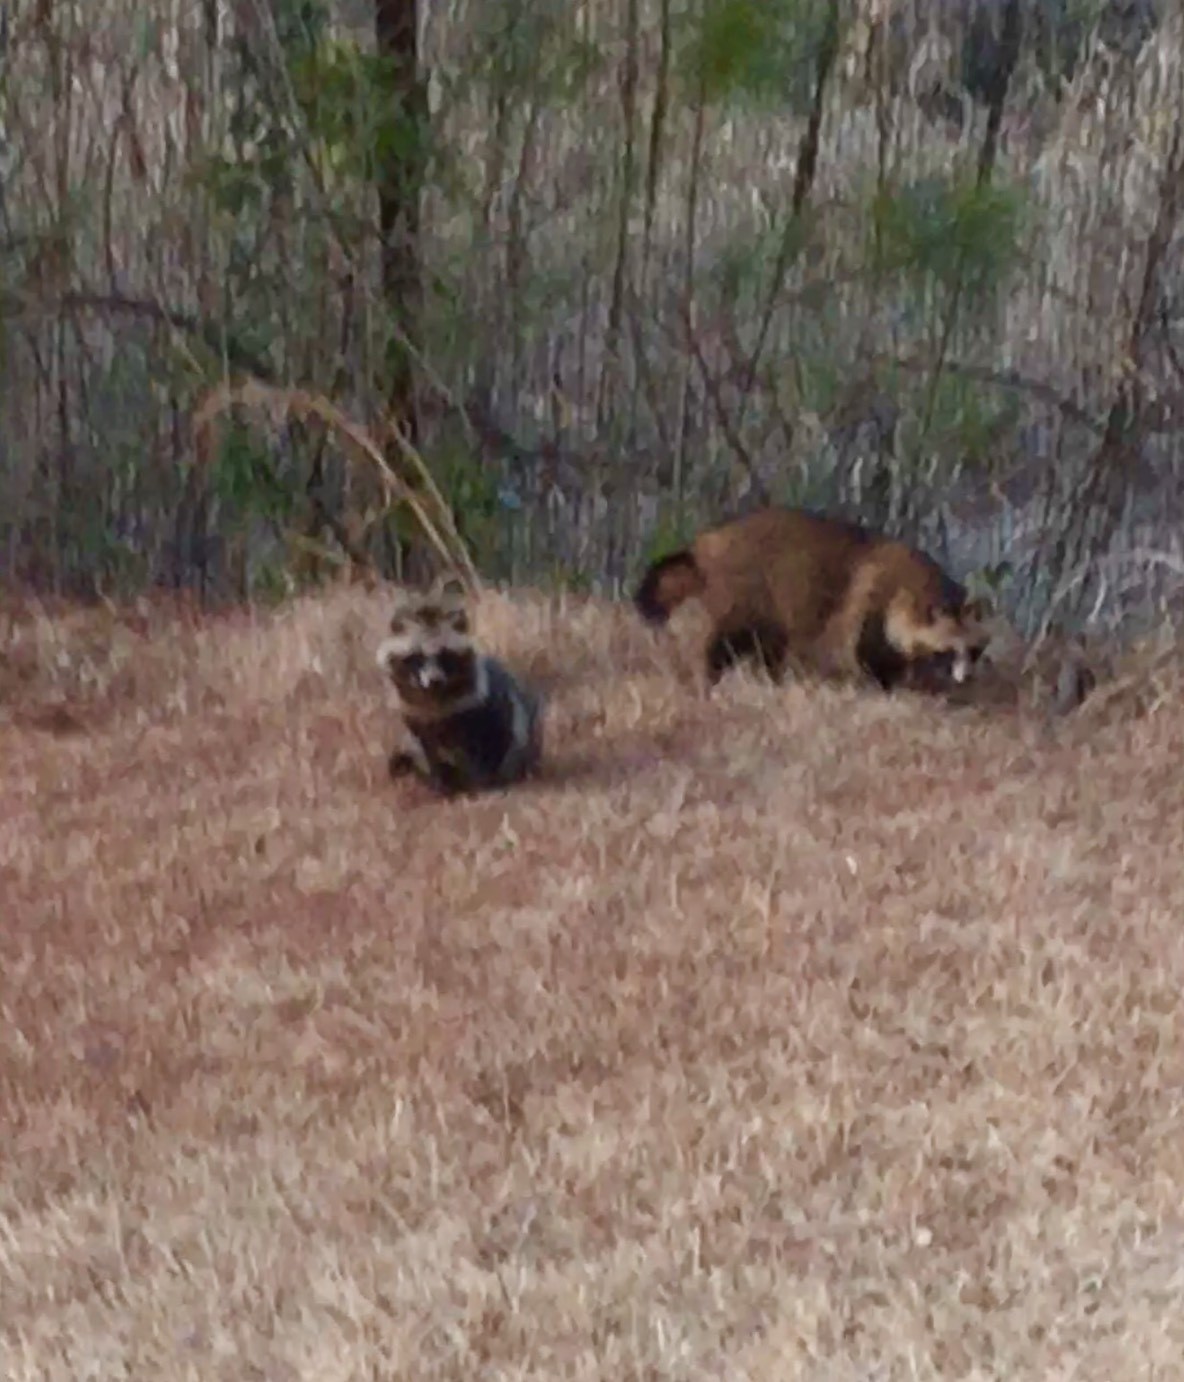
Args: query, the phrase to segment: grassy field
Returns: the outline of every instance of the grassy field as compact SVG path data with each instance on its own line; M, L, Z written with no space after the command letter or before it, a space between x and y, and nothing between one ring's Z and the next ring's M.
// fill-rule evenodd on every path
M1083 711L1054 725L1016 707L953 708L914 696L730 678L708 700L694 683L694 640L675 656L624 611L490 595L478 613L491 645L537 677L550 695L547 773L517 793L447 806L384 775L396 723L372 655L384 625L382 596L353 589L297 603L265 617L0 616L0 1195L0 1376L11 1381L100 1379L770 1379L1169 1379L1184 1374L1184 696L1169 685L1137 714Z

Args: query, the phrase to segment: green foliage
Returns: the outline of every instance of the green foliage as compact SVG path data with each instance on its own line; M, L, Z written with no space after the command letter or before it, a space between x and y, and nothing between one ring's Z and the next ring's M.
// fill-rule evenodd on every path
M240 35L229 45L226 84L227 133L234 153L210 153L197 171L216 207L235 220L263 211L272 196L290 196L294 190L294 171L299 165L298 138L291 106L293 71L309 60L327 31L328 9L325 0L274 0L271 10L283 65L278 65L271 45L254 43Z
M1056 87L1071 77L1081 57L1088 35L1095 32L1106 8L1107 0L1042 0L1035 7L1028 21L1027 44L1034 53L1036 64L1042 75Z
M974 468L986 467L994 457L1001 437L1012 435L1020 419L1020 405L1015 393L988 386L959 374L946 372L939 377L932 393L931 414L926 435L927 446L932 450L955 457Z
M210 155L202 161L198 174L216 209L235 221L251 214L258 214L265 203L270 182L284 175L283 160L275 157L274 153L264 150L258 158L231 158L220 155Z
M1010 590L1018 574L1014 563L1004 558L999 561L982 566L968 576L966 584L972 596L988 596L997 604L1001 605L1007 602Z
M693 538L700 525L684 505L666 504L661 511L658 521L643 549L642 564L647 566L685 548Z
M294 494L277 473L267 446L246 424L232 418L221 431L219 447L212 466L211 485L215 495L228 510L232 526L240 527L256 517L281 523L289 517L294 507Z
M247 44L233 50L238 69L230 83L235 92L228 126L235 153L210 157L203 173L217 205L234 217L261 210L271 196L291 194L304 149L309 147L324 176L367 183L393 163L422 163L427 151L428 129L416 110L407 107L401 72L391 58L363 50L356 42L334 38L327 29L321 0L285 0L280 10L297 9L279 29L284 70L278 73Z
M701 9L685 24L679 62L686 82L712 102L744 102L787 107L801 114L810 104L818 55L834 21L833 0L707 0Z
M716 286L723 300L735 305L753 296L763 299L769 279L777 263L787 237L789 242L784 267L788 270L797 262L811 241L813 232L812 217L806 214L794 218L783 227L770 227L746 231L742 229L734 233L722 249L711 273Z
M792 364L795 390L794 409L798 412L812 413L820 417L830 417L849 388L849 374L846 365L835 359L832 347L825 342L815 342L809 350L804 342L795 354Z
M80 587L115 595L127 593L142 587L149 575L150 559L127 535L113 530L108 509L100 488L78 476L57 495L57 519L58 541L63 543L67 566L73 569Z
M469 550L477 554L479 566L486 555L492 556L497 546L497 526L502 512L495 473L462 441L455 446L436 451L431 466L433 476L451 510L461 538Z
M546 578L546 585L550 588L562 592L579 595L588 595L596 592L596 578L594 573L579 568L563 560L553 559L549 565Z
M496 91L534 97L548 103L564 103L577 97L605 60L599 47L579 33L576 8L562 0L503 0L479 8L475 18L471 60L467 65L461 81L479 80Z
M287 54L297 54L304 50L310 50L317 45L328 31L330 16L330 7L326 0L271 0L270 9L275 27L275 32L281 49Z
M364 51L351 41L327 40L293 57L289 64L295 96L322 167L340 176L369 183L392 162L420 165L426 153L428 132L415 109L408 109L402 86L402 74L389 58Z
M250 597L254 603L267 607L275 607L284 603L300 587L294 579L286 561L282 556L254 562L250 574Z
M896 190L880 192L873 198L871 262L880 273L936 282L949 291L957 285L971 297L984 296L999 287L1019 260L1023 205L1018 189L994 183L979 185L972 179L957 177L952 179L926 178Z

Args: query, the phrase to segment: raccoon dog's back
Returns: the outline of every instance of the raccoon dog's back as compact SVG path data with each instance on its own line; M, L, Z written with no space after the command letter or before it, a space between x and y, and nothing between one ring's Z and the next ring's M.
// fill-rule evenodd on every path
M877 541L876 535L856 524L808 511L769 506L702 530L686 548L650 566L633 599L645 621L660 625L686 600L700 598L715 620L745 625L762 621L787 622L801 638L820 631L841 599L858 558Z

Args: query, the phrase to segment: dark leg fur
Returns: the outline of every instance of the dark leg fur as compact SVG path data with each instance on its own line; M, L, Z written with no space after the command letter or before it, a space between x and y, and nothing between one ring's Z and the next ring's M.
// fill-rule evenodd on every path
M396 780L419 771L414 755L403 750L397 749L390 754L388 761L388 771L391 778Z
M763 668L775 683L779 683L783 677L785 659L788 649L788 641L782 631L772 626L764 625L718 633L710 641L706 656L708 684L716 685L725 671L746 659L753 661L758 667Z
M715 685L720 679L725 671L737 663L738 657L732 643L722 634L712 639L707 649L706 658L707 678L709 685Z
M453 798L475 788L476 784L471 784L460 770L448 763L433 762L431 772L430 783L440 795L446 798Z
M869 615L865 620L861 630L856 652L857 659L860 665L884 691L890 692L899 684L908 669L908 662L886 637L884 616L878 613Z
M389 755L388 768L390 777L395 781L412 775L419 778L446 798L459 795L464 785L460 775L450 764L438 762L425 764L412 753L404 750L396 749Z

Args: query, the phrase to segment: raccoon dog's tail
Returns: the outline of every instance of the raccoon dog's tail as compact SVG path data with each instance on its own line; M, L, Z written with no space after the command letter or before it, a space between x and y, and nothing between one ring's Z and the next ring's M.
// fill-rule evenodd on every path
M644 621L654 625L665 624L673 612L685 601L701 594L705 585L704 577L691 550L684 549L658 560L648 568L634 596L634 604Z

